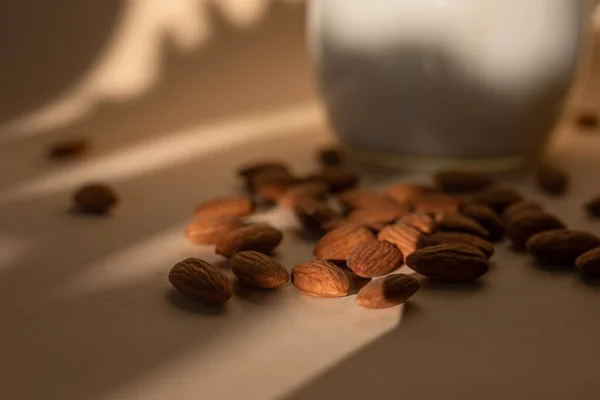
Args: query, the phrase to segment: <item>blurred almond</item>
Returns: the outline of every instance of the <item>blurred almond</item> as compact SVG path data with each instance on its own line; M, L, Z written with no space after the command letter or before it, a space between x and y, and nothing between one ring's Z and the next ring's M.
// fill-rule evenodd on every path
M327 197L328 191L327 187L323 184L319 183L301 183L290 188L283 193L278 199L278 203L281 207L294 208L300 199L307 198L314 200L324 201Z
M241 217L249 215L254 211L254 205L250 197L246 196L230 196L228 197L221 197L206 201L198 206L195 211L195 215L198 217L227 217L231 216L236 217Z
M389 197L399 204L410 204L414 203L416 199L424 195L436 193L435 189L424 185L405 183L400 184L394 184L387 187L385 193Z
M585 277L590 278L596 278L600 277L600 248L596 248L582 254L575 260L575 264L579 270Z
M471 196L472 202L485 205L489 207L499 214L503 213L505 209L512 204L522 200L522 195L513 189L501 187L492 187L476 193Z
M557 166L552 164L544 163L538 169L535 176L538 187L544 192L556 196L562 195L567 191L569 182L568 176L565 171L561 169Z
M225 257L231 257L238 252L247 251L255 251L267 254L271 253L281 242L283 238L282 232L275 228L265 224L254 224L241 227L227 234L218 241L216 247L216 253Z
M225 235L240 227L242 224L241 220L237 217L203 217L192 222L185 228L185 235L190 242L196 244L215 244Z
M462 232L472 234L486 239L489 238L489 231L483 227L473 219L456 212L449 212L447 213L438 214L435 219L437 224L437 229L441 231L452 232Z
M492 184L492 180L489 174L476 171L452 171L440 171L434 175L434 180L438 188L445 192L452 193L469 193L481 190L486 188Z
M567 229L558 229L540 232L530 237L526 244L527 251L535 257L541 264L560 265L574 265L576 258L588 251L600 246L600 239L595 235L591 233L583 231Z
M529 211L518 214L519 215L508 222L507 229L507 236L516 248L520 249L524 249L527 241L533 236L538 233L551 230L565 228L564 223L554 216L546 212L540 211Z
M509 222L508 221L518 216L518 214L525 212L534 211L544 211L541 205L535 202L524 200L513 203L505 209L502 215L505 221Z
M343 164L347 161L347 156L343 149L336 147L329 147L323 149L319 151L318 158L320 163L325 166L338 166Z
M458 212L462 202L461 199L450 195L440 194L433 193L435 194L427 194L416 197L413 201L413 207L415 212L420 213L429 213L433 214L447 212Z
M366 189L354 189L343 192L338 195L338 200L346 210L352 210L366 208L390 208L397 207L397 204L387 197L374 191Z
M359 182L359 175L353 171L343 167L328 167L310 176L306 180L309 182L316 182L325 184L330 192L337 193L345 191L354 188Z
M585 204L585 208L588 214L593 217L598 218L600 218L600 195L595 197L590 200Z
M358 246L367 242L376 240L374 234L368 229L362 226L351 223L330 231L317 243L314 250L314 254L318 259L332 261L345 262L352 251Z
M470 203L462 207L461 214L475 221L489 232L489 239L492 241L497 241L503 238L505 229L505 225L499 215L495 213L495 211L489 207L481 204Z
M304 229L317 233L326 231L328 226L334 222L339 220L341 217L328 203L308 197L298 198L294 207L295 214Z
M410 275L402 274L394 274L373 280L362 288L357 295L357 305L371 309L382 309L392 307L404 303L418 291L420 287L418 280Z

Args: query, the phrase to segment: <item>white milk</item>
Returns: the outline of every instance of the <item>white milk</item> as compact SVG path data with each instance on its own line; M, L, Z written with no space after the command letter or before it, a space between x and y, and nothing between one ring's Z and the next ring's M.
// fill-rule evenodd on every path
M524 158L539 151L551 131L567 93L575 67L582 27L583 2L575 0L311 0L309 20L310 42L331 124L341 139L360 153L430 157L510 160Z

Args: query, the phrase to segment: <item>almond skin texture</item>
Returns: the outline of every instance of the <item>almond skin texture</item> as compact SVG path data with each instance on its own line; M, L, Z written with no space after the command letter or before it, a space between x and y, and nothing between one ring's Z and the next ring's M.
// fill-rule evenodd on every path
M581 255L575 260L575 264L579 270L585 277L592 278L596 278L600 277L600 248L596 248Z
M305 293L318 297L341 297L347 295L349 288L349 282L346 275L342 269L331 262L320 260L314 260L299 264L292 270L292 283L299 289Z
M598 218L600 218L600 196L597 196L589 201L585 204L585 208L588 214L593 217Z
M454 232L460 232L467 233L487 239L489 238L489 231L474 220L459 213L451 212L453 213L447 213L439 214L436 218L437 228L439 231Z
M461 244L470 245L478 249L485 254L488 259L494 254L494 248L493 244L479 237L465 233L457 232L438 232L428 236L424 236L419 240L418 245L419 248L423 248L443 244Z
M469 193L481 190L489 187L492 183L491 177L487 174L481 172L471 171L441 171L434 175L434 181L439 188L444 192L451 193Z
M497 241L502 239L504 235L505 229L504 223L498 214L495 213L493 209L484 205L472 203L464 206L461 210L461 214L472 219L479 224L489 232L489 239L492 241Z
M356 302L360 306L371 309L382 309L396 306L405 302L419 290L420 286L417 279L409 275L403 274L392 274L372 281L363 287L358 293Z
M541 232L531 237L526 244L527 251L535 257L541 264L556 265L573 265L577 257L588 251L600 246L600 239L596 236L588 232L568 229L558 229Z
M358 246L364 243L375 240L375 235L368 229L357 224L349 223L328 232L316 245L314 251L314 256L321 260L341 262L345 262L353 250Z
M432 214L450 212L458 212L462 203L461 199L450 195L434 193L435 194L430 194L422 195L413 200L413 211L419 213L430 213Z
M271 257L261 253L253 251L246 251L235 254L229 261L233 273L240 281L247 285L258 288L267 289L273 289L278 288L284 285L290 280L290 276L283 266Z
M417 245L420 238L423 234L417 229L405 224L399 223L387 226L378 233L377 240L382 241L389 242L395 245L401 252L404 257L406 257L417 249Z
M468 283L476 280L488 271L488 264L485 255L474 247L460 244L442 244L421 249L416 251L407 257L406 264L418 273L436 281L451 283Z
M217 268L202 260L193 258L189 258L176 264L171 270L169 274L169 281L176 289L189 298L206 304L217 305L223 304L229 300L232 295L232 288L229 279Z
M537 203L530 201L524 200L514 203L505 209L502 215L504 220L507 222L513 219L518 217L518 215L525 212L536 211L544 211L541 205Z
M517 249L524 249L527 241L533 236L538 233L551 230L565 228L565 225L558 219L554 216L548 213L540 211L530 211L518 214L518 216L509 221L506 232L508 237Z
M241 217L249 215L254 211L254 205L250 197L246 196L231 196L229 197L222 197L207 201L201 204L196 209L194 214L198 217L224 217L228 216Z
M364 278L371 278L377 276L385 275L393 271L402 265L403 257L401 252L393 243L378 241L371 241L358 246L352 252L348 258L347 263L348 267L357 275Z
M407 211L399 208L376 208L372 209L360 209L352 211L347 217L347 220L370 228L375 231L380 231L388 224L393 222L403 215L405 215Z
M398 223L405 224L413 227L424 233L429 234L433 233L436 229L436 224L433 218L427 214L421 213L411 213L399 219Z
M340 219L340 215L326 202L311 198L300 198L296 203L294 210L296 216L303 228L313 232L321 233L325 231L327 226Z
M255 224L241 227L224 236L217 244L215 252L225 257L231 257L236 253L243 251L255 251L266 254L270 253L279 245L283 238L283 234L277 229L268 225L262 224Z
M89 184L81 188L74 194L73 199L75 205L78 211L89 214L106 214L119 204L119 198L115 191L108 186L103 184Z
M569 180L567 174L561 169L556 166L549 164L543 164L538 169L535 177L538 187L544 192L551 195L558 196L565 194L568 188Z
M522 196L516 191L512 189L500 187L491 187L489 188L474 194L471 197L472 202L485 205L493 209L497 213L501 214L507 207L516 202L522 200Z
M215 244L228 234L241 226L242 224L241 220L237 217L205 217L192 222L185 228L185 235L190 242L196 244Z

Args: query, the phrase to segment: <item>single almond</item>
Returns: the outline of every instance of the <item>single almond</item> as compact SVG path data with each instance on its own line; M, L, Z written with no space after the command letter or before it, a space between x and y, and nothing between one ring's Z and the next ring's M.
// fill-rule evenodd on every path
M522 200L514 203L505 209L502 215L503 219L507 222L513 219L518 217L518 215L524 212L535 211L544 211L541 205L535 202L530 201L526 200Z
M336 147L328 147L320 150L318 155L318 159L321 164L325 166L338 166L343 164L347 161L347 156L343 149Z
M561 169L554 165L547 163L543 163L538 169L535 177L539 188L546 193L557 196L563 195L567 191L569 182L568 175Z
M517 214L519 215L508 222L506 234L509 239L517 249L524 249L527 241L534 235L541 232L546 231L565 228L564 223L554 216L546 212L540 211L530 211Z
M228 216L241 217L249 215L254 211L254 205L250 197L246 196L230 196L228 197L221 197L206 201L201 204L196 208L195 213L196 217L224 217Z
M310 176L306 180L309 182L318 182L327 185L329 191L333 193L339 193L353 188L358 184L359 178L357 173L346 168L340 167L328 167Z
M335 261L340 262L345 262L352 251L358 246L364 243L375 240L375 235L368 229L362 226L351 223L329 231L316 245L314 251L314 256L321 260Z
M493 209L497 213L501 214L506 208L512 204L522 200L522 195L513 189L501 187L490 187L474 194L471 197L472 202L485 205Z
M347 212L353 210L367 208L371 209L376 208L394 208L399 206L386 196L371 190L365 189L353 189L340 193L338 196L338 200Z
M582 254L575 260L575 264L581 273L586 277L592 278L596 278L600 277L600 248L596 248Z
M83 186L75 192L73 199L76 209L82 213L95 214L106 214L118 205L119 199L115 191L107 185L98 183Z
M420 285L417 279L407 274L394 274L373 280L362 288L358 293L356 302L360 306L371 309L382 309L396 306L405 302L419 290Z
M410 268L423 275L435 281L454 283L464 283L473 282L483 275L488 271L488 266L487 259L483 253L477 249L469 245L457 244L442 244L421 249L414 252L406 258L406 263Z
M356 247L349 256L347 262L348 267L357 275L364 278L371 278L377 276L385 275L397 269L402 265L403 257L401 251L392 243L380 241L372 241L362 244Z
M286 284L290 279L290 275L283 266L271 257L262 253L251 251L245 251L235 254L229 261L229 265L231 266L233 274L242 282L250 286L265 289L273 289L278 288Z
M437 232L433 234L421 237L418 243L418 248L423 248L443 244L463 244L470 245L478 249L485 254L488 259L494 254L494 245L483 238L466 233L458 232Z
M588 214L593 217L598 218L600 218L600 195L595 197L590 200L585 204L585 208Z
M418 230L406 224L401 223L397 223L386 227L380 231L377 237L378 241L385 241L394 244L401 252L404 257L405 258L417 249L419 238L424 235Z
M346 275L341 268L331 262L320 260L314 260L302 263L293 268L292 275L292 283L299 289L305 293L318 297L341 297L347 295L349 288L349 282Z
M294 186L284 192L277 200L279 206L293 209L300 200L306 198L314 200L323 201L327 198L328 190L324 184L318 183L303 183Z
M327 203L314 198L305 197L297 200L294 209L295 214L301 225L307 230L320 233L326 231L328 226L334 222L339 220L342 217Z
M489 232L489 239L492 241L499 241L504 237L505 225L501 218L494 210L487 206L481 204L469 203L462 207L460 213L465 216L472 219Z
M443 194L433 193L435 194L430 194L422 195L413 200L413 208L416 213L427 213L434 214L448 212L458 212L462 203L461 199L454 196Z
M232 289L231 284L227 276L218 269L207 262L196 258L189 258L174 265L169 274L168 278L170 282L176 289L189 298L208 304L220 305L228 301L232 295Z
M588 130L592 130L597 129L599 124L597 114L593 111L588 111L583 111L577 115L576 120L576 124L581 128Z
M489 187L492 183L491 177L486 173L475 171L450 171L440 171L434 175L434 181L437 187L444 192L451 193L469 193L481 190Z
M424 185L405 183L391 185L386 188L385 193L387 196L397 203L402 205L407 204L413 204L415 200L421 196L428 194L431 194L437 192L432 188Z
M185 235L190 242L196 244L215 244L228 234L242 225L241 220L237 217L229 216L231 217L206 217L198 219L188 224L185 230Z
M368 227L373 230L378 231L382 230L386 225L393 222L407 213L407 209L403 209L399 208L376 208L358 209L351 212L347 217L349 221Z
M254 224L241 227L229 233L222 238L217 243L215 252L225 257L231 257L236 253L243 251L255 251L268 254L272 252L281 242L283 238L282 232L275 228L265 224Z
M467 233L487 239L490 235L488 230L486 229L473 219L456 212L451 212L447 213L443 213L436 216L437 229L441 231L450 232L460 232Z
M288 172L280 170L267 170L265 171L256 173L252 177L248 179L248 188L251 193L269 202L276 203L289 190L299 183L299 180Z
M596 235L583 231L567 229L556 229L538 233L529 238L526 244L527 251L535 257L541 264L560 265L573 265L577 257L590 250L600 246L600 240Z
M400 218L397 222L411 226L426 234L430 234L434 232L436 228L436 223L433 218L429 215L424 213L411 213Z
M49 158L62 159L68 159L78 157L83 155L89 150L90 144L88 140L84 138L70 138L72 139L67 139L54 143L50 148L48 154Z

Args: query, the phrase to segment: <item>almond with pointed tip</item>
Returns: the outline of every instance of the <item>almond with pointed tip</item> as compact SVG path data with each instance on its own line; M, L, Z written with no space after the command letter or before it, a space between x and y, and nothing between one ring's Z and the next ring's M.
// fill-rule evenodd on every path
M169 274L168 278L170 282L176 289L187 297L206 304L219 305L223 304L229 300L232 295L232 289L231 284L227 276L218 269L207 262L196 258L189 258L174 265Z
M349 223L330 231L316 244L313 254L317 259L340 262L345 262L352 251L358 246L367 242L376 240L375 235L368 229L362 226L353 223Z
M508 222L506 234L508 238L517 249L524 249L527 241L533 236L538 233L551 230L566 228L563 222L553 215L542 211L528 211L520 214Z
M577 257L590 250L600 246L600 238L593 234L588 232L578 230L566 229L556 229L538 233L529 238L526 244L527 251L535 257L541 264L564 265L573 265Z
M243 251L235 254L229 261L233 274L242 282L253 287L265 289L274 289L285 285L290 279L290 275L283 266L270 256L254 251Z
M271 226L264 224L253 224L251 225L243 226L229 233L222 238L217 243L215 251L216 253L225 257L231 257L235 254L242 251L255 251L267 254L271 253L281 242L283 238L282 232Z
M457 232L437 232L431 235L421 237L418 243L418 248L423 248L443 244L463 244L470 245L478 249L485 254L488 259L494 254L494 248L493 244L482 238L467 233Z
M246 196L229 196L227 197L221 197L206 201L199 205L195 210L195 215L198 217L225 217L229 216L240 217L250 215L254 209L254 205L250 197Z
M394 244L401 252L404 258L416 250L419 239L423 234L417 229L402 223L398 223L387 226L379 232L377 238L378 240L388 242Z
M457 244L442 244L421 249L414 252L407 257L406 263L410 268L432 280L437 281L451 283L468 283L476 280L488 271L488 264L487 259L483 253L477 249L469 245Z
M346 275L341 268L331 262L320 260L315 260L302 263L293 268L292 275L292 284L305 293L317 297L341 297L347 295L349 288L349 282Z
M407 274L394 274L373 280L362 288L358 293L356 302L360 306L371 309L381 309L393 307L401 304L405 302L415 294L419 290L420 285L417 279Z
M225 236L236 229L242 226L242 221L237 217L203 217L189 223L185 229L185 235L190 242L196 244L215 244L221 240Z
M357 275L364 278L371 278L377 276L385 275L399 268L402 264L403 256L400 250L392 243L380 241L370 241L356 247L349 256L347 262L348 267Z

